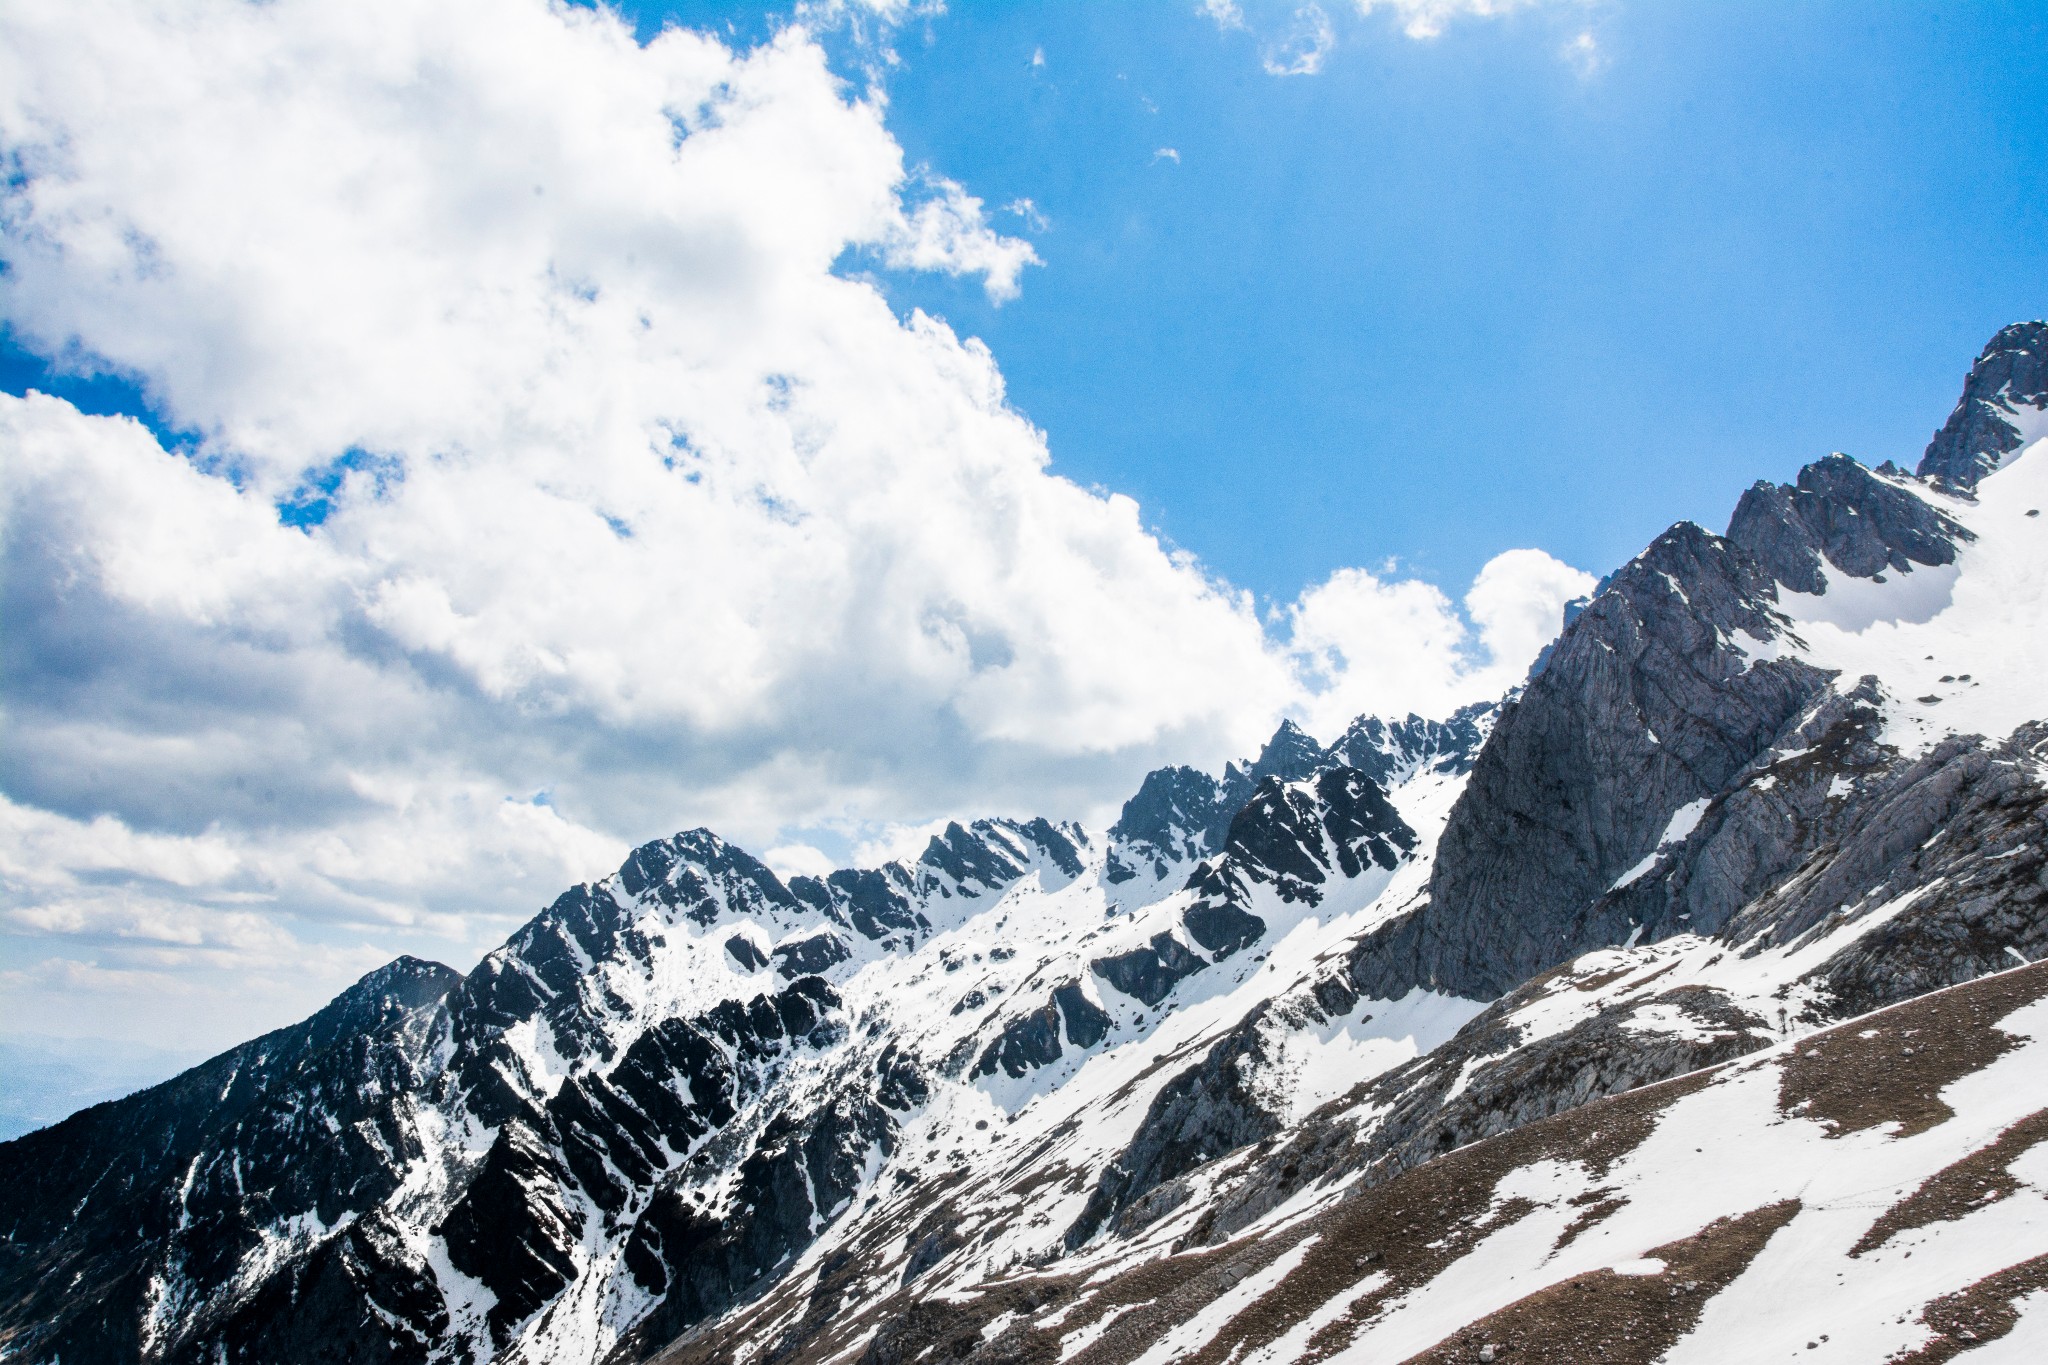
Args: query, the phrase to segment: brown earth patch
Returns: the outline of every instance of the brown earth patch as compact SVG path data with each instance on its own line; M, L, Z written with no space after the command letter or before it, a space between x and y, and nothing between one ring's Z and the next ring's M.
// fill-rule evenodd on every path
M1995 1027L1998 1020L2048 994L2048 963L2040 963L1937 992L1829 1030L1802 1043L1783 1059L1780 1111L1820 1120L1837 1136L1897 1122L1899 1136L1911 1136L1954 1117L1939 1091L1958 1079L1986 1067L2019 1041Z
M1316 1361L1344 1347L1371 1318L1439 1274L1486 1235L1526 1215L1528 1205L1492 1206L1492 1191L1508 1171L1544 1158L1581 1161L1599 1177L1646 1138L1665 1107L1712 1082L1716 1067L1615 1096L1447 1154L1349 1198L1273 1240L1273 1256L1314 1231L1323 1238L1282 1283L1248 1306L1182 1365L1212 1365L1275 1340L1301 1319L1376 1272L1388 1278L1310 1342L1303 1361ZM2042 969L2002 974L1843 1025L1811 1041L1787 1062L1795 1099L1816 1099L1806 1111L1840 1124L1897 1121L1928 1126L1949 1114L1937 1096L1941 1087L2002 1054L2014 1041L1995 1027L1997 1020L2048 993L2048 963ZM1112 1365L1130 1359L1228 1287L1191 1274L1194 1256L1173 1256L1129 1271L1101 1285L1102 1309L1127 1308L1114 1326L1077 1358L1073 1365ZM1731 1280L1795 1206L1756 1213L1709 1230L1705 1248L1674 1243L1667 1265L1688 1254L1699 1268L1649 1278L1662 1305L1638 1303L1644 1321L1694 1323L1704 1293L1676 1289L1687 1280L1713 1287L1714 1264L1725 1263ZM1894 1052L1915 1047L1907 1083L1870 1095L1869 1077L1881 1058L1885 1082L1896 1080L1885 1044ZM1565 1238L1582 1233L1617 1208L1605 1191L1595 1191ZM1628 1277L1605 1275L1607 1298L1633 1304L1649 1291ZM1624 1322L1606 1359L1633 1360L1618 1349L1648 1335ZM1825 1072L1847 1052L1863 1072L1838 1085ZM1030 1360L1056 1359L1056 1339L1048 1336L1043 1353L1026 1353ZM1594 1290L1559 1290L1583 1297Z
M1321 1239L1283 1281L1241 1311L1206 1344L1182 1357L1176 1365L1212 1365L1274 1341L1307 1316L1375 1273L1387 1281L1354 1301L1347 1313L1311 1340L1301 1360L1314 1362L1343 1347L1368 1320L1463 1257L1483 1238L1526 1217L1536 1206L1523 1199L1494 1202L1494 1189L1509 1172L1544 1159L1583 1162L1599 1176L1648 1137L1663 1109L1709 1082L1712 1073L1702 1072L1593 1103L1447 1154L1351 1196L1272 1239L1273 1255L1314 1233ZM1166 1258L1121 1275L1104 1286L1104 1297L1138 1304L1074 1360L1074 1365L1111 1365L1130 1360L1221 1292L1201 1280L1188 1281L1191 1256ZM1174 1286L1165 1301L1144 1302L1153 1286ZM1216 1253L1241 1254L1241 1244L1225 1243Z
M2017 1300L2032 1292L2048 1290L2048 1256L2039 1256L1982 1279L1955 1293L1930 1302L1921 1312L1920 1321L1939 1335L1913 1352L1894 1355L1889 1365L1938 1365L1974 1348L2006 1336L2018 1321Z
M1493 1189L1509 1171L1542 1160L1581 1161L1599 1176L1648 1137L1663 1109L1709 1082L1713 1073L1702 1071L1603 1100L1447 1154L1370 1188L1276 1234L1160 1257L1088 1286L1089 1271L1063 1274L1051 1267L1035 1275L985 1282L970 1300L925 1300L920 1281L824 1321L788 1281L724 1322L692 1333L659 1355L662 1365L725 1365L742 1342L766 1334L765 1365L818 1365L868 1337L859 1365L1056 1365L1061 1339L1114 1313L1117 1320L1072 1365L1113 1365L1136 1357L1168 1330L1314 1234L1321 1238L1284 1280L1237 1314L1211 1341L1176 1365L1216 1365L1233 1352L1274 1341L1307 1315L1371 1275L1384 1272L1388 1281L1354 1303L1349 1314L1316 1337L1303 1360L1318 1360L1342 1347L1371 1316L1440 1273L1488 1235L1525 1217L1535 1206L1521 1199L1493 1203ZM896 1232L932 1228L932 1203L908 1209L857 1239L852 1265L837 1265L818 1287L834 1298L861 1278L885 1272L875 1253ZM990 1340L981 1329L1007 1311L1019 1319ZM950 1178L932 1193L942 1207L963 1193ZM1056 1327L1037 1325L1066 1307ZM966 1222L957 1206L945 1213Z
M1643 964L1638 961L1573 979L1574 964L1568 962L1527 982L1514 993L1514 999L1532 999L1556 993L1551 988L1561 982L1580 992L1594 992L1623 979L1641 970ZM1677 968L1680 963L1672 961L1647 974L1631 991L1638 990Z
M1613 1187L1604 1187L1584 1193L1566 1202L1571 1206L1580 1208L1581 1212L1562 1232L1554 1244L1553 1251L1562 1250L1582 1234L1602 1222L1627 1204L1625 1199L1617 1197Z
M1603 1270L1565 1280L1471 1323L1450 1338L1410 1358L1404 1365L1466 1365L1479 1359L1484 1345L1494 1346L1493 1359L1518 1365L1588 1365L1592 1362L1646 1365L1666 1352L1695 1325L1707 1302L1744 1271L1772 1236L1799 1212L1799 1201L1789 1199L1734 1218L1720 1219L1695 1235L1653 1250L1649 1256L1666 1263L1662 1274L1638 1276Z
M1929 1177L1919 1188L1884 1212L1849 1253L1854 1257L1879 1246L1899 1232L1958 1219L1975 1210L2015 1192L2022 1184L2007 1167L2023 1153L2048 1139L2048 1109L2028 1116L2004 1131L1996 1140Z
M1640 964L1631 964L1586 976L1572 983L1573 989L1588 993L1595 992L1628 976L1638 968Z
M1664 1109L1722 1074L1718 1066L1619 1094L1445 1154L1397 1175L1368 1168L1358 1188L1309 1218L1246 1240L1175 1251L1088 1284L1098 1265L1021 1272L977 1285L970 1299L930 1301L926 1281L847 1305L830 1323L818 1323L789 1284L663 1354L672 1365L722 1365L741 1344L768 1337L761 1365L819 1365L838 1356L867 1365L1057 1365L1060 1339L1113 1313L1121 1314L1071 1365L1118 1365L1312 1234L1321 1238L1288 1276L1175 1365L1212 1365L1275 1340L1308 1315L1381 1272L1387 1278L1307 1344L1304 1365L1343 1349L1371 1319L1448 1268L1484 1237L1526 1216L1532 1206L1517 1200L1494 1205L1493 1191L1508 1172L1544 1159L1582 1162L1599 1179L1647 1137ZM2048 994L2048 963L1983 978L1843 1024L1808 1041L1785 1059L1780 1103L1830 1123L1841 1133L1894 1121L1913 1133L1951 1116L1939 1089L2004 1053L2015 1042L1995 1027L1997 1020ZM1614 1323L1598 1349L1548 1357L1514 1344L1501 1360L1648 1361L1652 1337L1694 1322L1723 1265L1731 1280L1789 1213L1753 1212L1654 1253L1672 1269L1656 1277L1590 1276L1537 1294L1459 1333L1438 1349L1477 1348L1481 1324L1506 1346L1505 1314L1569 1311L1555 1340L1575 1346L1587 1311ZM1995 1278L1927 1309L1929 1323L1951 1320L1986 1339L1995 1318L2033 1284ZM880 1261L888 1239L927 1218L933 1206L972 1197L951 1172L908 1208L856 1240L868 1281L891 1270ZM981 1330L1005 1312L1018 1318L990 1339ZM1582 1221L1605 1215L1598 1202L1586 1203ZM796 1332L770 1330L779 1322L802 1325ZM1702 1290L1671 1292L1690 1279ZM1040 1325L1068 1308L1056 1326Z
M1674 960L1651 972L1633 986L1628 993L1632 996L1647 988L1650 984L1669 973L1675 971L1680 964ZM1688 988L1696 991L1712 989L1710 987L1696 987Z

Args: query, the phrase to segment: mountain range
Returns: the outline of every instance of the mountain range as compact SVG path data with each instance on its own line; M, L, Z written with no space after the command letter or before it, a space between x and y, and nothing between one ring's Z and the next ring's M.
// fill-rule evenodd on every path
M2048 964L2048 438L2048 324L2029 322L1994 336L1914 472L1834 455L1743 494L1723 534L1680 522L1567 609L1559 636L1513 693L1443 719L1362 717L1328 744L1284 723L1258 755L1217 775L1182 766L1151 772L1108 830L1001 818L951 824L915 860L786 879L704 828L643 845L612 876L567 890L468 973L405 957L369 974L311 1018L0 1146L0 1360L54 1364L356 1362L738 1365L1262 1365L1296 1361L2008 1361L2048 1359Z

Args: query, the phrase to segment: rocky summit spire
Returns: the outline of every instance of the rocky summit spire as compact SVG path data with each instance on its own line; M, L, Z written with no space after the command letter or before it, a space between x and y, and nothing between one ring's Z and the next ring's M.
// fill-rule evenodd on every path
M1321 763L1321 748L1315 739L1307 734L1292 720L1283 720L1261 751L1250 770L1250 776L1255 780L1268 776L1276 776L1285 781L1300 781L1313 774Z
M1957 406L1929 444L1917 471L1922 476L1938 475L1961 487L1973 487L1982 476L1999 467L2005 457L2025 444L2026 419L2048 408L2048 322L2036 321L2009 324L1994 336L1974 363Z

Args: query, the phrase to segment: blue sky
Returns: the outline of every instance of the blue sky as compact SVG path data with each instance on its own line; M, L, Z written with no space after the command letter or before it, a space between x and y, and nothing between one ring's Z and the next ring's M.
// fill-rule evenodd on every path
M2001 324L2048 310L2048 13L2032 4L1568 4L1449 24L1437 38L1406 39L1391 16L1334 12L1337 40L1314 75L1268 75L1257 28L1223 28L1190 3L1033 4L959 4L894 35L895 64L882 75L891 129L913 163L960 182L1040 255L1019 298L995 305L973 279L877 269L873 275L900 309L925 308L992 346L1016 406L1047 432L1056 472L1137 498L1158 533L1273 604L1346 564L1388 560L1455 589L1505 546L1539 545L1570 562L1604 572L1681 516L1718 528L1742 489L1832 450L1908 463L1943 416L1974 350ZM61 391L90 411L131 413L176 436L129 383L73 376L0 334L0 389ZM644 38L676 23L758 42L789 18L784 8L693 1L620 4ZM1567 51L1582 33L1595 43L1590 64ZM841 44L845 71L859 80L862 55Z
M1412 41L1385 15L1361 19L1328 5L1338 38L1317 75L1276 78L1261 69L1258 32L1222 30L1189 3L962 3L898 38L889 123L908 153L995 206L1030 198L1049 224L1027 234L1043 259L1015 301L993 308L971 281L891 276L891 298L937 311L993 347L1018 407L1047 431L1057 470L1137 496L1153 523L1235 582L1282 601L1339 565L1393 556L1444 584L1461 584L1500 548L1530 544L1603 572L1681 516L1719 528L1743 487L1839 448L1874 462L1917 457L1977 349L1999 326L2048 308L2048 11L2035 4L1619 3L1541 7ZM664 20L758 31L758 7L628 5L646 31ZM1560 49L1583 32L1596 39L1599 65L1585 74Z
M304 1015L351 978L405 951L466 967L565 886L609 873L637 842L706 824L791 873L914 853L947 818L1039 814L1106 825L1149 768L1247 756L1285 715L1328 739L1360 712L1442 714L1515 685L1574 597L1679 517L1721 527L1742 488L1830 451L1912 461L1994 329L2048 311L2048 22L2036 6L1647 4L1629 0L1481 0L1051 4L820 0L791 28L789 7L637 6L629 23L539 0L272 0L264 5L12 0L0 22L0 621L0 1038L53 1028L176 1047L215 1047Z

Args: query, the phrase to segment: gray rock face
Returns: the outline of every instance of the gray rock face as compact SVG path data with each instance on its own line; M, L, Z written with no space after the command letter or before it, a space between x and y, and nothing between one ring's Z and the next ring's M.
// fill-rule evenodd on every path
M743 970L757 971L769 965L769 959L750 939L736 934L725 942L725 951Z
M1883 480L1849 458L1838 454L1805 467L1792 487L1760 481L1744 494L1729 525L1727 539L1753 556L1776 581L1799 593L1824 593L1822 562L1855 577L1872 577L1888 571L1911 572L1914 565L1933 566L1954 563L1957 542L1973 539L1969 532L1908 491Z
M1264 1138L1279 1130L1279 1119L1263 1104L1251 1082L1256 1069L1267 1061L1264 1035L1255 1017L1236 1028L1206 1054L1200 1063L1175 1077L1155 1099L1131 1144L1102 1174L1081 1214L1065 1235L1069 1249L1087 1243L1107 1221L1169 1181L1218 1156Z
M1947 740L1913 763L1902 763L1845 799L1827 835L1798 867L1731 920L1721 935L1732 942L1788 943L1867 916L1886 915L1883 921L1820 965L1807 978L1823 987L1819 1018L1838 1020L2048 955L2048 789L2038 777L2048 756L2048 725L2034 722L1994 745L1963 737Z
M1180 980L1257 943L1266 934L1266 922L1248 910L1255 886L1270 885L1283 900L1319 904L1325 884L1335 878L1355 878L1369 866L1391 869L1417 845L1417 837L1369 776L1349 768L1332 766L1314 774L1313 783L1268 775L1231 819L1221 853L1199 864L1186 886L1199 894L1181 918L1190 939L1212 956L1205 961L1170 934L1157 934L1143 947L1092 961L1091 970L1118 990L1150 1006L1159 1004Z
M1706 810L1694 831L1636 883L1608 896L1587 912L1594 936L1641 924L1649 941L1690 929L1754 951L1837 929L1891 908L1884 923L1818 967L1810 979L1825 985L1815 1022L1867 1012L2048 952L2048 876L2041 849L2048 836L2048 791L2035 776L2048 745L2048 727L2033 723L1998 743L1954 736L1909 763L1883 744L1878 688L1868 678L1846 694L1828 694Z
M908 945L930 925L915 907L916 878L899 864L892 863L880 869L841 869L824 878L796 876L787 883L792 894L800 901L861 934L864 938L890 946Z
M970 893L985 894L998 891L1017 879L1027 869L1025 859L1035 850L1069 879L1083 871L1079 853L1069 834L1041 817L1027 822L984 819L964 828L957 822L949 823L943 833L932 837L917 864L928 876L939 873Z
M1093 960L1090 964L1091 970L1117 989L1149 1006L1157 1006L1180 980L1208 965L1169 934L1153 935L1146 946L1123 953Z
M935 898L981 898L1001 893L1039 859L1058 877L1072 878L1082 871L1077 829L1040 819L1024 822L1000 819L975 821L966 827L954 821L930 840L916 863L891 862L875 869L841 869L821 878L801 876L791 878L784 893L789 907L814 911L890 951L913 948L932 927L918 906Z
M1228 814L1222 811L1222 785L1208 774L1187 766L1156 769L1147 775L1137 793L1124 804L1118 821L1110 830L1111 849L1107 877L1114 884L1136 878L1140 867L1149 865L1155 878L1166 878L1174 864L1196 860L1215 850L1211 833Z
M1001 1072L1017 1079L1059 1060L1065 1055L1061 1040L1063 1020L1066 1040L1085 1050L1105 1037L1112 1022L1109 1015L1087 999L1077 982L1060 986L1039 1008L1011 1017L979 1056L968 1074L971 1080Z
M1613 895L1631 870L1656 851L1679 808L1718 797L1828 691L1828 676L1796 660L1752 660L1750 651L1787 630L1775 607L1780 585L1804 592L1822 591L1821 564L1857 577L1951 563L1967 531L1916 496L1840 455L1807 466L1793 487L1759 484L1744 496L1725 539L1681 523L1611 578L1571 623L1521 697L1507 706L1481 753L1439 846L1427 904L1359 946L1352 959L1354 985L1364 995L1392 999L1413 985L1430 985L1474 998L1492 998L1554 963L1641 932L1710 931L1808 844L1766 850L1782 828L1750 822L1759 842L1739 851L1731 835L1683 897L1651 906ZM1764 804L1783 807L1796 784ZM1867 750L1872 698L1862 707Z
M1282 901L1320 904L1325 883L1334 878L1357 878L1368 865L1390 870L1417 845L1416 835L1393 808L1380 788L1362 773L1346 768L1330 768L1317 776L1312 786L1267 779L1232 820L1224 854L1204 862L1190 877L1186 888L1199 894L1182 919L1194 940L1221 957L1255 942L1265 931L1264 921L1246 911L1255 885L1271 885Z
M1225 900L1241 895L1245 882L1272 884L1283 900L1319 904L1322 886L1334 877L1355 878L1370 864L1388 870L1416 847L1416 836L1372 779L1357 770L1338 767L1319 772L1309 790L1268 777L1231 820L1224 856L1207 863L1190 878L1188 887L1201 892L1205 900Z
M791 980L804 976L823 973L851 956L851 950L846 941L833 931L825 930L812 935L778 945L772 952L779 975Z
M1324 749L1291 721L1284 721L1250 766L1228 765L1221 780L1189 767L1163 768L1149 774L1111 828L1107 878L1113 885L1129 880L1147 868L1155 878L1166 878L1174 868L1225 851L1235 818L1270 783L1282 785L1304 781L1335 768L1353 769L1382 790L1425 771L1454 775L1468 771L1500 708L1497 702L1468 705L1443 722L1413 716L1392 723L1373 716L1359 717L1335 743Z
M1959 403L1926 449L1917 472L1924 476L1937 476L1961 488L1973 488L1981 477L1997 467L2021 442L2012 418L2016 407L2048 408L2048 321L2015 323L2001 330L1987 345L1971 369Z
M1612 942L1640 925L1648 942L1686 931L1710 935L1723 931L1737 911L1792 874L1819 847L1842 834L1861 813L1844 791L1859 792L1882 780L1896 758L1881 742L1883 719L1875 680L1866 680L1848 693L1825 692L1727 789L1713 799L1686 840L1667 847L1641 876L1604 896L1587 910L1581 937Z
M1479 1000L1496 997L1537 972L1599 944L1573 936L1584 910L1658 844L1675 810L1714 794L1768 745L1826 684L1826 675L1798 661L1753 662L1736 642L1741 635L1769 641L1782 628L1770 605L1776 587L1752 555L1688 522L1675 527L1619 572L1564 633L1545 668L1505 710L1481 753L1440 842L1426 905L1362 942L1351 958L1355 987L1369 998L1398 998L1414 985L1428 985Z
M1054 990L1053 999L1064 1019L1066 1039L1072 1044L1083 1049L1093 1047L1106 1036L1113 1020L1106 1012L1087 998L1079 982L1069 982Z
M1215 960L1222 960L1256 943L1265 933L1267 926L1263 919L1244 910L1229 897L1196 901L1181 917L1190 937Z
M1056 1003L1049 999L1042 1007L1012 1019L978 1059L970 1073L970 1079L990 1075L1000 1070L1013 1077L1022 1077L1034 1069L1049 1065L1064 1055L1060 1040L1061 1013Z
M661 1300L613 1354L620 1359L644 1359L655 1349L763 1286L815 1237L818 1224L841 1211L859 1188L871 1149L888 1151L895 1125L880 1092L862 1080L832 1093L810 1112L778 1114L771 1119L738 1168L734 1197L728 1210L715 1210L691 1198L692 1191L680 1183L663 1187L635 1225L625 1248L626 1267L641 1287Z
M724 1001L696 1019L668 1019L641 1036L611 1069L571 1079L541 1108L524 1107L501 1125L484 1163L438 1228L447 1241L451 1263L490 1289L498 1302L491 1315L492 1337L502 1345L511 1328L548 1303L574 1273L568 1250L584 1231L574 1209L586 1199L608 1214L631 1216L640 1193L663 1185L676 1154L727 1128L752 1098L766 1091L783 1059L796 1050L826 1048L844 1035L836 998L824 981L809 976L747 1002ZM727 1214L737 1236L721 1245L786 1250L792 1237L807 1240L814 1206L796 1207L781 1166L797 1159L763 1133L746 1159L761 1168L759 1199ZM850 1086L845 1098L856 1118L872 1107L872 1089ZM657 1236L665 1204L658 1200L635 1218ZM701 1293L713 1297L718 1280L707 1270ZM856 1124L865 1133L881 1120L869 1116ZM826 1124L827 1115L814 1115L805 1124Z

